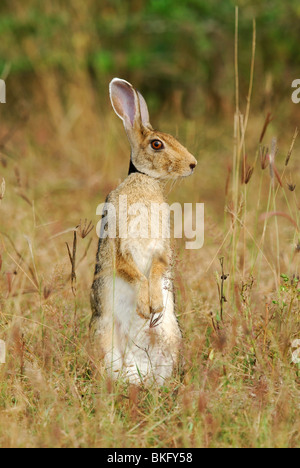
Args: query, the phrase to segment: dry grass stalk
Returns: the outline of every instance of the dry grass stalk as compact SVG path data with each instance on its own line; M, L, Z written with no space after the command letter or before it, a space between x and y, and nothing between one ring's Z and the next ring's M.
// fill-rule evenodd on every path
M67 242L66 243L68 253L71 265L71 288L74 296L76 296L76 262L77 242L77 234L75 229L73 236L73 243L72 254L70 248Z
M296 185L291 183L289 183L287 184L289 191L294 192L296 188Z
M285 218L289 220L294 226L299 233L299 228L297 224L287 213L281 212L267 212L269 213L264 213L260 216L260 220L264 220L263 221L274 216L284 217Z
M285 166L288 166L293 149L295 141L297 137L298 133L298 128L296 128L294 133L290 148L289 149L285 162Z
M88 224L86 218L84 222L82 225L81 219L77 229L81 238L83 239L88 236L89 233L93 230L94 226L91 220Z
M228 277L229 275L224 273L224 257L222 257L218 260L220 261L221 269L221 285L219 290L220 308L220 319L223 323L223 313L224 303L228 302L224 294L224 283Z
M264 170L268 167L269 163L268 148L263 146L264 147L259 147L259 152L260 156L261 166L262 170Z
M270 174L273 185L275 182L275 176L280 186L283 187L283 184L275 163L275 159L278 151L277 144L277 140L275 137L272 139L271 146L271 150L269 154L269 162Z
M270 112L269 112L266 117L262 131L259 139L259 143L262 143L263 138L270 123L273 119Z
M5 192L5 180L3 177L2 180L0 188L0 203L3 200Z
M17 248L14 242L10 236L7 233L1 232L2 235L7 238L13 249L17 255L21 263L17 263L15 260L14 263L15 263L17 267L21 268L21 270L23 269L23 265L25 265L28 270L30 274L30 280L35 287L36 285L37 291L38 289L38 279L35 271L26 261L24 257Z
M247 155L244 155L243 161L242 163L241 180L242 184L248 184L252 176L254 171L254 167L253 166L249 166L247 162Z

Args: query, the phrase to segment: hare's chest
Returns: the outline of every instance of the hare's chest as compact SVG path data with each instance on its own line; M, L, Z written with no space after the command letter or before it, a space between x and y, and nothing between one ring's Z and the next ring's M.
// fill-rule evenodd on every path
M148 276L152 265L153 259L163 255L168 248L170 235L169 210L168 206L163 200L158 197L153 201L153 194L149 193L148 199L144 193L142 198L144 202L134 203L134 200L129 199L127 211L127 238L121 237L121 250L124 252L130 252L133 260L140 271L146 276Z
M165 247L163 239L132 239L129 248L131 254L134 261L138 268L145 276L149 276L150 269L154 258L162 255L165 249Z

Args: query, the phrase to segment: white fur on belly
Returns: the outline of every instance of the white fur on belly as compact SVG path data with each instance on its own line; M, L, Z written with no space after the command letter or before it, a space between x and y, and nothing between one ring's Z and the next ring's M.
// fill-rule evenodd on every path
M117 276L114 281L115 285L109 289L115 293L110 303L114 306L110 317L103 317L102 327L107 330L111 328L111 346L105 357L107 368L111 370L112 376L116 378L120 375L126 376L133 383L138 383L142 380L155 380L160 384L171 375L176 354L176 345L180 339L180 333L174 312L173 294L171 288L171 281L165 277L162 282L162 289L164 304L164 312L155 327L150 328L150 321L139 317L136 311L136 291L133 286Z

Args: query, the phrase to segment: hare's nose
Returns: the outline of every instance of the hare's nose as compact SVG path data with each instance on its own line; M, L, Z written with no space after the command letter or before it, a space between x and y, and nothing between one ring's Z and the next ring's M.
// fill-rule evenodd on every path
M195 163L191 163L190 165L190 169L194 170L193 169L197 166L196 165Z

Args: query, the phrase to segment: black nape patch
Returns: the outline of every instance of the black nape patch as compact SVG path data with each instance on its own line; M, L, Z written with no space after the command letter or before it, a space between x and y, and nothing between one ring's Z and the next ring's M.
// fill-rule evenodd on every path
M136 168L131 160L130 159L130 164L128 174L129 175L133 173L143 173L141 172Z

